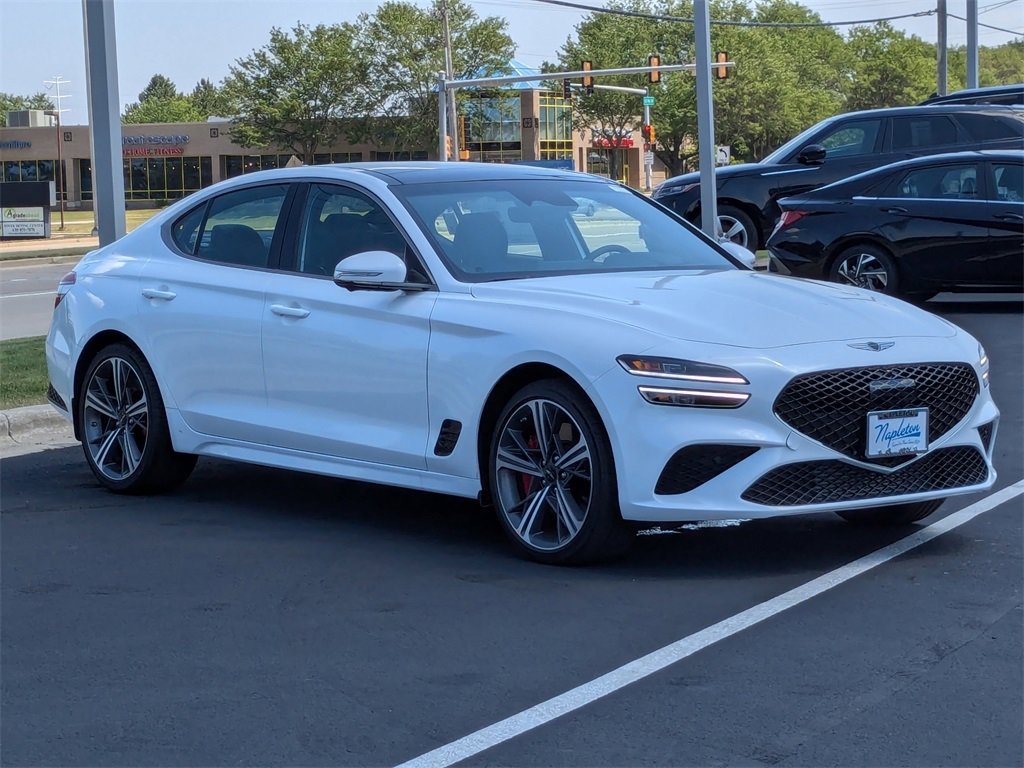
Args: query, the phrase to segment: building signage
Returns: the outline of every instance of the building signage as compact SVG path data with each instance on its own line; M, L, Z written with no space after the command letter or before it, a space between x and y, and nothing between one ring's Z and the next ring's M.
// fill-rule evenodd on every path
M0 149L26 149L31 148L33 142L25 140L12 140L10 141L0 141Z
M185 146L190 140L190 135L156 135L122 136L123 157L145 157L178 156L185 155Z
M169 156L180 156L184 154L185 148L182 146L160 147L147 146L139 147L127 147L123 148L123 157L146 157Z
M144 135L140 136L122 136L122 145L178 145L187 144L190 140L190 135Z
M45 220L43 207L5 207L0 210L0 225L3 237L45 237Z

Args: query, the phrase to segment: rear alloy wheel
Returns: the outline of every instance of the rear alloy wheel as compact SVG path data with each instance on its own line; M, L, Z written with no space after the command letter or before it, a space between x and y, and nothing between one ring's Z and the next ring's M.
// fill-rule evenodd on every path
M896 294L898 286L898 275L892 258L880 249L873 246L864 245L850 248L842 252L833 264L829 276L831 281L863 288L892 295Z
M79 430L87 462L99 482L110 490L121 493L146 493L169 489L186 479L196 463L196 456L177 453L172 448L163 402L152 371L138 352L123 343L104 348L91 363L85 375L78 408Z
M532 383L518 392L502 410L489 452L489 478L491 493L502 526L521 555L542 562L556 564L577 564L607 559L624 554L632 537L619 512L614 468L607 438L594 407L566 383L554 379Z
M838 512L837 514L849 523L874 526L897 526L908 525L918 521L934 513L942 504L944 500L940 499L930 501L909 503L875 508Z
M722 238L742 246L753 252L757 250L757 234L755 225L748 215L740 209L732 206L724 205L718 207L718 223Z

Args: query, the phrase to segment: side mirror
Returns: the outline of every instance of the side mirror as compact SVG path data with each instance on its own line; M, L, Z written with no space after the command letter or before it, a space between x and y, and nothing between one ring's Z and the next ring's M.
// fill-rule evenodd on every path
M385 251L368 251L355 254L344 259L335 266L334 281L338 286L351 290L401 291L428 290L433 286L423 283L407 283L407 268L403 259L393 253Z
M821 164L826 160L827 151L825 147L819 144L810 144L803 148L800 152L797 158L799 163L807 165L816 165Z
M756 254L745 247L737 243L727 240L719 241L719 246L736 259L751 269L754 269L756 264Z

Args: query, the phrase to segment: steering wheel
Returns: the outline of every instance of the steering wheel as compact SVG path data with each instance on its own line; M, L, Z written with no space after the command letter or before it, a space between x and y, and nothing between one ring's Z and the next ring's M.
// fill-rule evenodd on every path
M622 245L616 244L608 244L598 248L591 252L587 258L588 261L595 261L602 257L615 253L633 253L630 249Z

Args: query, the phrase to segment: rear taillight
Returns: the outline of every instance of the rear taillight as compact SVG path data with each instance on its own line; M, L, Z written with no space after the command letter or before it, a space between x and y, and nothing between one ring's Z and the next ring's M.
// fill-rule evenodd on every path
M76 273L72 271L65 274L60 280L58 284L54 305L54 309L59 305L72 286L76 283Z
M779 221L778 228L783 228L791 226L808 214L806 211L784 211Z

